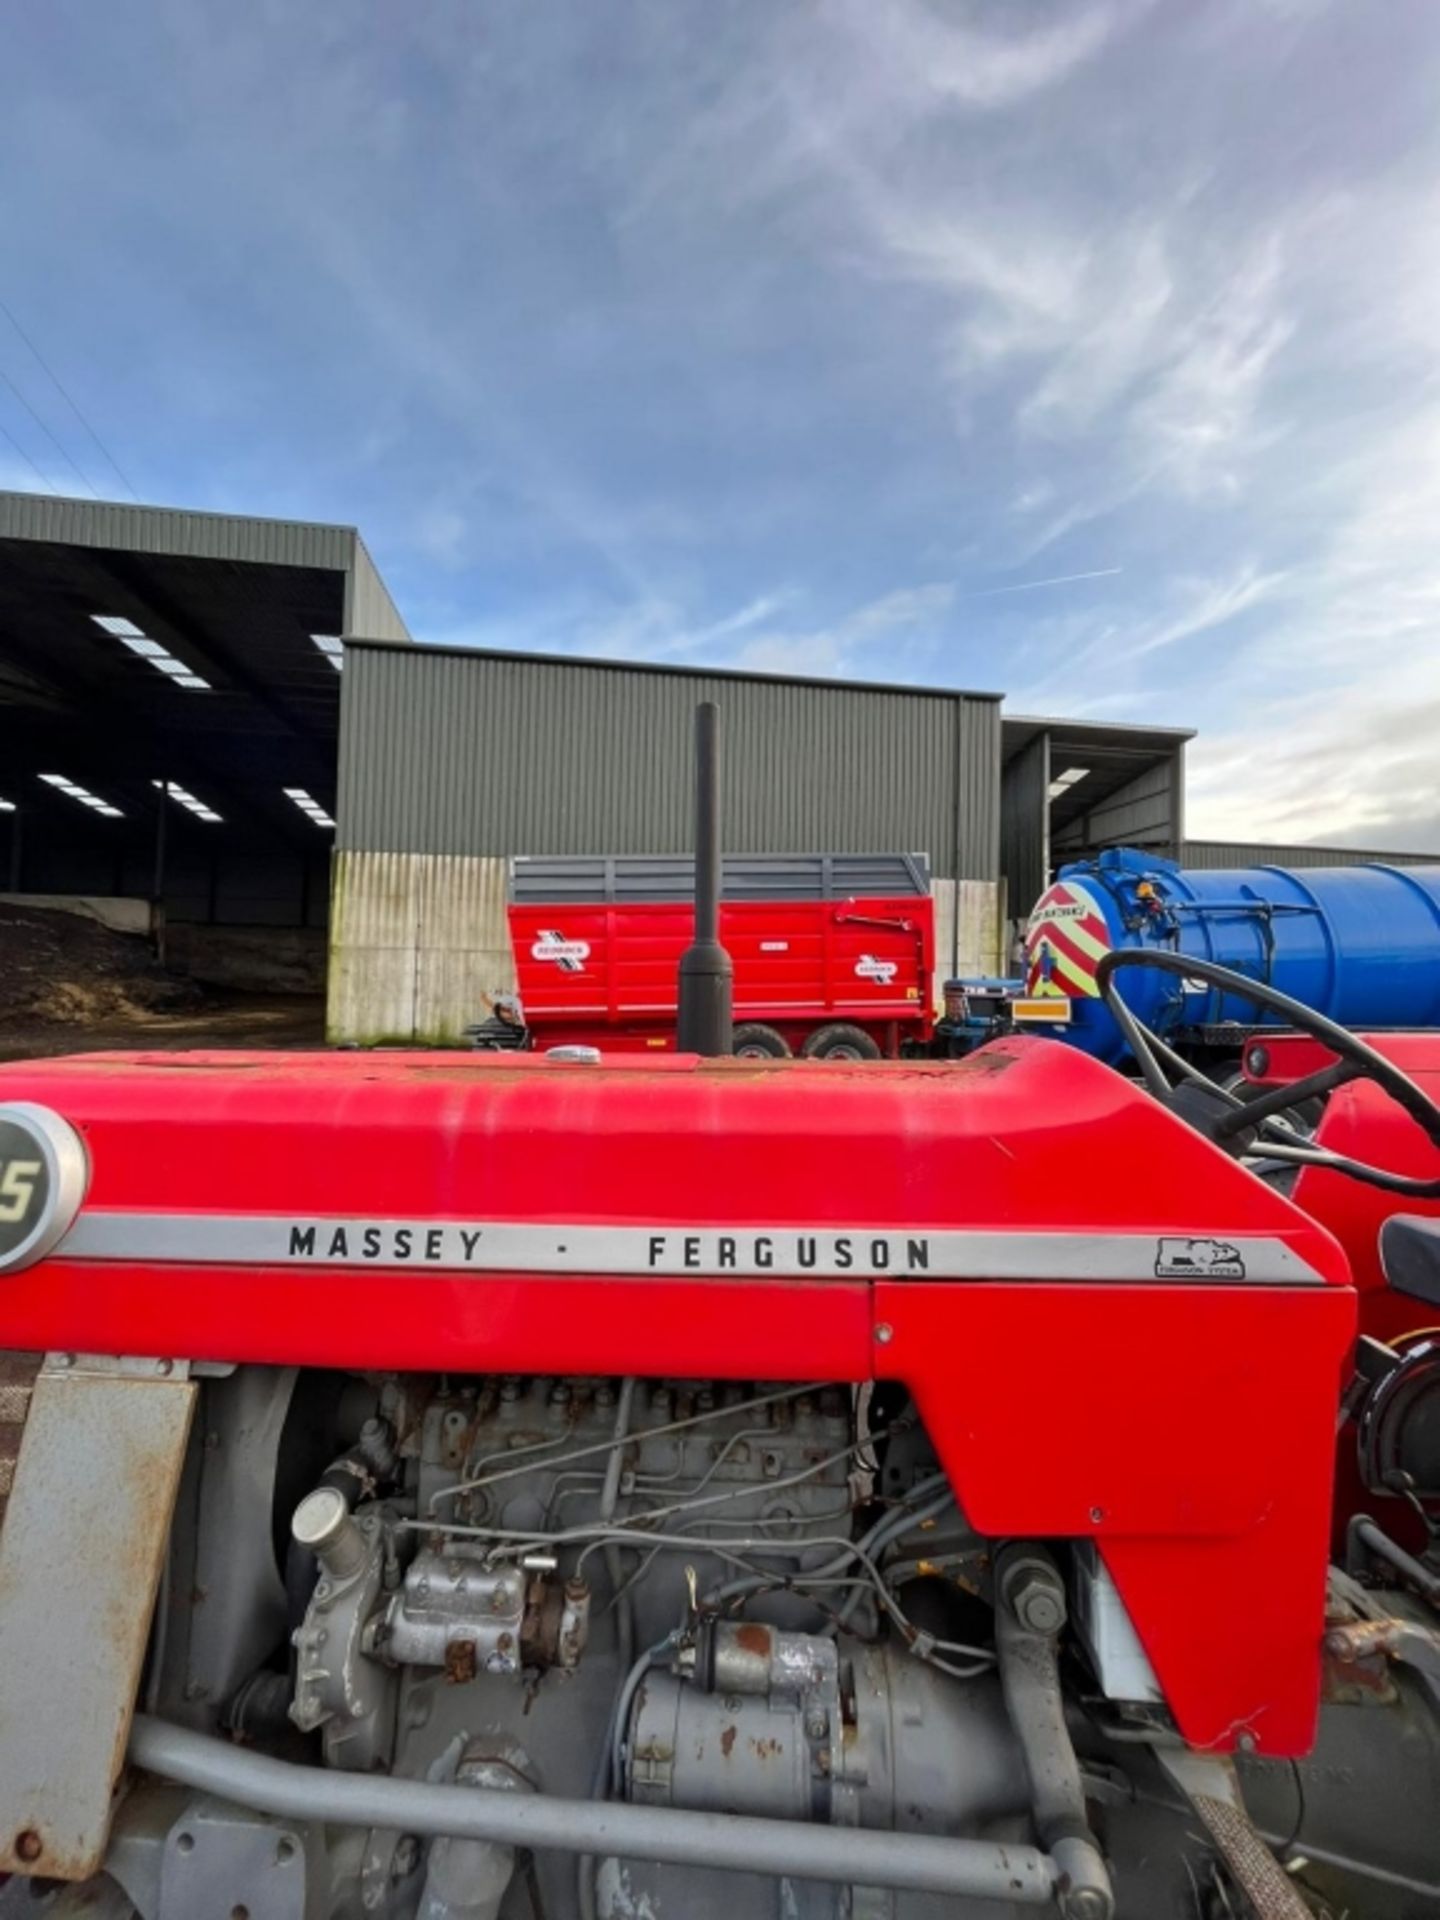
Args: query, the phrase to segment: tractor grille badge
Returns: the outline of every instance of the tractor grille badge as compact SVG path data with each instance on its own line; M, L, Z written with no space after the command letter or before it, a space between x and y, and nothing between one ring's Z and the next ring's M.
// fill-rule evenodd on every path
M0 1103L0 1275L29 1266L51 1250L74 1222L88 1186L89 1162L81 1136L55 1113L34 1103Z

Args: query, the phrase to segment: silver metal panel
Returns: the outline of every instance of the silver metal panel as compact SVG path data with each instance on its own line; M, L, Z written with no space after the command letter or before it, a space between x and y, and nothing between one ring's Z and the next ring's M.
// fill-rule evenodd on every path
M1048 789L1051 776L1050 735L1038 730L1027 745L1005 762L1001 792L1001 867L1007 890L1006 915L1013 920L1024 917L1045 888L1049 877L1049 806Z
M665 1222L635 1226L529 1225L463 1219L115 1212L92 1209L84 1214L56 1251L56 1259L153 1263L365 1267L468 1272L743 1276L761 1278L909 1277L1036 1280L1321 1283L1323 1277L1284 1242L1271 1236L1208 1237L1177 1228L1130 1233L1002 1232L887 1229L867 1222L848 1227L701 1225Z
M885 846L925 849L937 874L993 880L998 870L999 705L990 696L796 681L472 652L359 645L348 650L342 704L339 817L341 850L449 854L686 853L693 843L691 745L694 707L702 699L719 703L724 721L724 840L731 853L803 853L821 847L861 853Z
M347 573L345 586L344 635L391 641L410 642L411 636L363 541L357 533L353 538L352 561Z
M238 1913L250 1920L304 1920L307 1901L307 1861L303 1837L291 1823L266 1818L220 1801L206 1800L190 1807L165 1838L162 1860L158 1920L234 1920Z
M36 1380L0 1544L0 1869L69 1880L82 1879L97 1870L105 1848L114 1786L120 1774L193 1407L196 1388L185 1378L128 1377L117 1372L60 1372L48 1366Z
M507 869L504 859L351 852L336 855L332 888L331 957L328 980L327 1026L330 1040L396 1044L421 1037L435 1044L459 1041L467 1024L484 1017L495 994L514 991L515 982L506 911Z
M0 492L0 540L21 539L134 552L346 571L353 565L357 537L353 528L63 498L38 494Z
M1287 868L1325 868L1373 863L1407 866L1440 864L1440 853L1390 852L1333 847L1216 841L1186 840L1176 856L1182 867L1216 870L1239 869L1273 864Z
M1180 808L1183 764L1178 749L1174 755L1144 770L1052 833L1053 854L1057 861L1080 850L1129 845L1165 850L1177 844L1181 825ZM1083 801L1083 783L1073 791Z
M857 895L922 896L930 892L929 862L924 854L887 853L765 854L723 856L721 898L759 902L769 899L843 899ZM590 855L586 856L518 856L511 864L510 898L521 904L689 902L694 896L694 858L688 854Z

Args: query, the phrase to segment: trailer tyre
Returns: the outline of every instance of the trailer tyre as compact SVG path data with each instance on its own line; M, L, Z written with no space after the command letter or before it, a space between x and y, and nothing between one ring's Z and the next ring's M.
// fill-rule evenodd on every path
M763 1023L744 1023L733 1028L732 1051L735 1056L746 1058L791 1058L791 1049L781 1032Z
M844 1023L837 1023L820 1028L808 1035L802 1046L802 1053L805 1058L818 1059L872 1060L881 1058L881 1048L872 1036L859 1027Z

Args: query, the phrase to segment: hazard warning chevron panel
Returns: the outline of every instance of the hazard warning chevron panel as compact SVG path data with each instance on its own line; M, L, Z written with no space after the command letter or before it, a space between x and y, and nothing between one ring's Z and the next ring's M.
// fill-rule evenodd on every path
M1113 945L1103 906L1087 886L1077 881L1063 880L1052 885L1040 898L1031 916L1026 933L1026 992L1030 997L1063 996L1074 998L1099 997L1096 969L1101 958Z

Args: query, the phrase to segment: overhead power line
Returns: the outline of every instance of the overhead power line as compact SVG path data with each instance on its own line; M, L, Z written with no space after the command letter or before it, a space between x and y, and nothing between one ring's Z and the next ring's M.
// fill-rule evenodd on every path
M31 456L14 436L0 422L0 434L9 444L35 475L47 492L55 493L59 491L51 480L45 475Z
M4 370L0 367L0 380L16 398L39 427L56 451L76 475L80 482L94 497L99 498L98 492L50 427L22 391Z
M4 301L0 299L0 312L4 315L62 398L129 495L138 505L139 497L133 485L83 411L60 380L35 342L24 328L12 310Z

